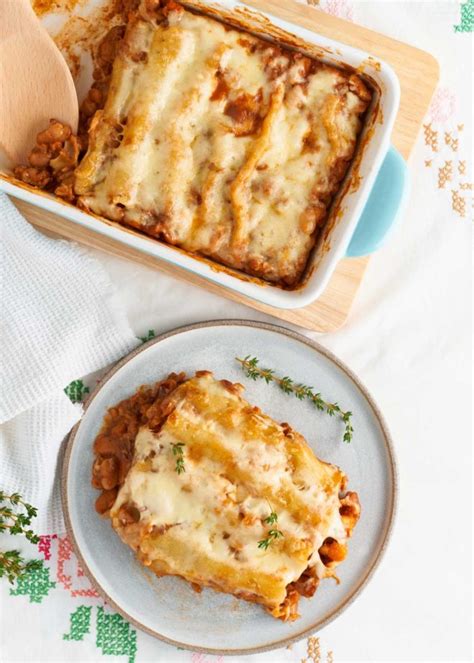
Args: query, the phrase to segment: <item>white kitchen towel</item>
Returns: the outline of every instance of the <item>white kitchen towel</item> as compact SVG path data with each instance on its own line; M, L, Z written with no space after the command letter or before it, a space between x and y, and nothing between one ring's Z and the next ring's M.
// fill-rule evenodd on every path
M0 219L2 231L1 254L1 317L2 327L0 343L0 487L7 491L18 491L39 510L35 528L39 532L63 530L58 484L55 480L58 452L62 439L81 415L81 407L71 403L63 390L72 381L116 361L136 346L138 342L131 329L110 280L101 265L83 249L70 242L48 238L37 231L23 218L6 195L0 195Z

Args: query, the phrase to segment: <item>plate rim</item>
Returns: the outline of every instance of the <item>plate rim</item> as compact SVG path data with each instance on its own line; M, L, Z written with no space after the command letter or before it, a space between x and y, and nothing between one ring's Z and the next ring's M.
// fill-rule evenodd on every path
M383 558L392 535L397 512L399 491L398 482L398 469L393 440L384 417L370 392L350 368L329 350L317 342L283 326L259 321L243 319L218 319L184 325L163 333L137 347L116 363L103 376L88 396L83 405L83 414L64 440L64 450L61 468L61 499L66 531L82 569L97 592L114 610L135 627L169 645L199 653L228 656L257 654L282 648L299 641L317 632L334 620L351 605L370 581ZM390 503L379 550L356 587L339 606L323 618L298 633L261 646L233 649L225 649L195 646L172 639L141 623L129 614L126 609L118 605L101 586L85 561L76 540L69 513L68 494L68 474L71 455L77 433L85 413L103 386L125 365L146 349L171 337L198 329L224 326L243 326L263 329L289 337L309 347L335 364L358 388L368 403L381 428L387 453L391 480Z

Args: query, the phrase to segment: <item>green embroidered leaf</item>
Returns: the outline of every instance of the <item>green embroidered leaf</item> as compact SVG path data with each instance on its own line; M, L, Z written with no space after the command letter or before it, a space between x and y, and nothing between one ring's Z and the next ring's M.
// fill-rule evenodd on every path
M29 596L30 603L41 603L44 598L48 595L50 590L56 586L56 583L51 581L49 576L50 570L41 561L36 567L28 571L21 577L17 580L16 589L11 589L10 594L14 596L23 595Z
M82 380L73 380L64 390L66 394L73 403L81 402L84 398L85 394L89 393L89 388L84 384Z
M138 337L141 342L142 340L142 343L145 343L150 340L156 337L156 335L155 330L151 329L150 328L147 335L142 337Z
M70 632L63 635L63 640L83 641L85 635L90 632L91 613L92 607L81 605L70 615Z
M102 607L98 607L97 611L96 626L96 646L99 647L104 655L119 656L128 656L128 663L134 663L137 649L137 632L118 614L114 614L106 613Z
M454 26L454 32L474 32L474 0L469 0L466 2L461 4L461 20L460 24Z

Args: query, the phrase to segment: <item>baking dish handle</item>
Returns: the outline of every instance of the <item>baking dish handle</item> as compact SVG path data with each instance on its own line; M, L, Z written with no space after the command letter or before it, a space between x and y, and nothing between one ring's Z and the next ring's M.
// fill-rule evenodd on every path
M346 253L347 257L357 257L367 255L375 251L383 245L395 223L400 216L406 200L409 188L408 168L404 159L394 147L390 147L380 169L368 200L363 211Z

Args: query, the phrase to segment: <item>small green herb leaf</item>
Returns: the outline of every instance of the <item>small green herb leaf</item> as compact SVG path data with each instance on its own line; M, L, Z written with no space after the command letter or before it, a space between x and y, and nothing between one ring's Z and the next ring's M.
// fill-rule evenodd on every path
M278 538L284 536L280 530L274 529L269 530L266 538L259 541L258 544L258 548L262 549L267 550L271 543Z
M184 457L184 443L172 443L172 450L173 454L176 458L175 471L179 474L185 472Z
M268 517L264 520L265 523L271 525L277 522L278 521L278 517L277 515L273 510Z
M272 529L268 532L268 536L272 538L273 539L275 539L279 537L283 537L283 533L280 531L276 529Z
M266 538L259 541L258 544L258 548L266 550L272 542L279 537L283 537L283 533L279 530L275 528L269 530ZM269 525L273 525L277 523L278 519L277 513L271 508L271 512L268 517L264 519L264 523Z

